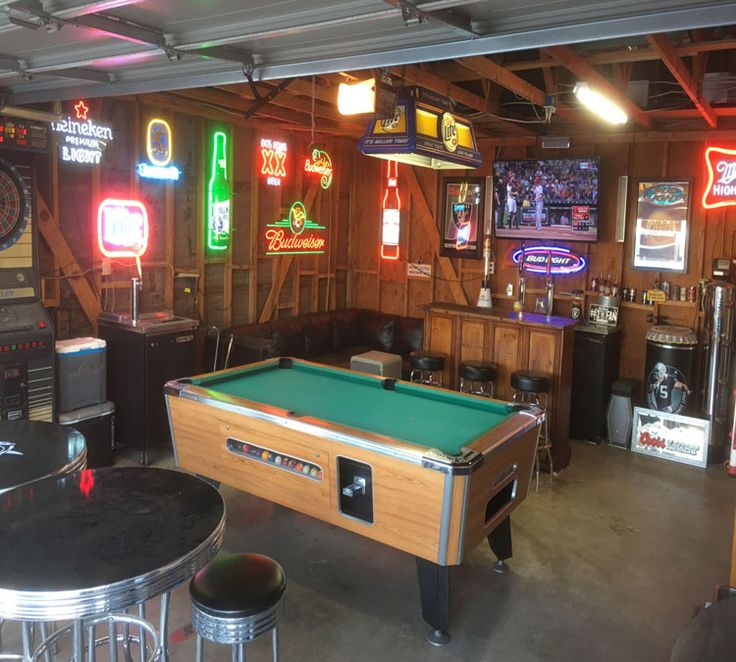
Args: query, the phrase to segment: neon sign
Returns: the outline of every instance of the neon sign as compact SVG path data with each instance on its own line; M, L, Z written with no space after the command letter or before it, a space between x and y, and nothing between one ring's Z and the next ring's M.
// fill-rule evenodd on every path
M173 139L171 127L165 119L155 118L149 121L146 131L146 150L150 163L142 162L137 165L137 173L139 177L164 181L178 181L182 172L174 165L170 165L173 153Z
M710 209L736 205L736 150L718 147L708 147L705 153L705 159L708 172L708 182L704 191L702 201L703 208Z
M139 200L121 200L108 198L102 201L98 208L97 223L98 245L102 254L107 257L140 257L147 251L149 234L149 223L147 209Z
M326 227L308 219L306 209L302 202L298 201L292 204L288 213L288 217L267 225L267 230L265 234L266 248L265 255L294 254L323 254L326 244L326 239L323 235Z
M398 162L389 159L387 166L387 182L382 204L382 234L381 255L382 259L397 260L399 256L400 233L401 203L398 187Z
M261 160L261 174L266 176L266 181L268 185L275 186L281 186L281 177L286 177L286 160L288 148L287 143L273 140L269 138L262 138L260 142Z
M547 261L551 259L551 275L568 275L578 273L586 267L587 263L585 258L569 249L562 247L538 245L524 248L524 270L530 273L547 274ZM512 258L513 263L518 265L522 254L522 249L518 249L513 253Z
M333 179L333 168L331 158L328 152L315 148L312 152L311 158L306 158L304 166L304 171L309 174L315 174L321 176L320 183L321 187L326 190L331 186Z
M229 249L231 232L231 192L228 175L229 171L227 142L228 136L224 131L218 130L212 135L212 159L210 163L210 175L208 183L206 219L207 247L213 251L223 251Z
M106 147L109 142L113 140L113 132L110 126L99 124L88 118L89 106L81 99L74 107L76 119L68 116L57 122L51 122L51 129L59 135L59 155L63 162L90 165L99 165Z

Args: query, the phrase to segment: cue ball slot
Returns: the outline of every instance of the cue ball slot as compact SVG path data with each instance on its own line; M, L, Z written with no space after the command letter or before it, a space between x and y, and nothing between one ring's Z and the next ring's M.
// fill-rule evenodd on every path
M340 512L349 517L370 523L374 522L372 484L372 469L370 465L347 458L338 456L337 460L338 476L338 492Z
M487 504L485 512L485 524L488 525L494 517L504 509L508 505L514 501L516 497L518 479L514 479L508 483L491 497Z

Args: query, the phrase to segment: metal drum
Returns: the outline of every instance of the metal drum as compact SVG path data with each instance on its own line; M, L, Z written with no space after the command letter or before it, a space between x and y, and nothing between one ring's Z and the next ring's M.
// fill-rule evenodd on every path
M674 326L652 326L647 335L647 348L644 380L647 405L651 409L683 415L692 414L696 407L696 376L695 367L698 342L696 333L691 328Z

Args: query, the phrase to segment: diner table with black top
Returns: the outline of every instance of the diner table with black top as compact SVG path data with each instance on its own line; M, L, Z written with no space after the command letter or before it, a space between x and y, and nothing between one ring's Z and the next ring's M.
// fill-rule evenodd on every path
M118 467L87 470L40 480L8 490L0 499L0 617L24 623L24 656L29 660L32 653L27 629L30 622L73 620L73 660L81 662L84 651L84 631L93 620L143 603L156 596L162 596L161 619L162 660L166 660L166 624L169 591L189 578L214 557L222 544L225 522L225 505L217 489L196 476L173 470L136 467Z
M44 422L43 421L0 421L0 493L42 478L70 473L85 468L87 455L85 437L72 427Z

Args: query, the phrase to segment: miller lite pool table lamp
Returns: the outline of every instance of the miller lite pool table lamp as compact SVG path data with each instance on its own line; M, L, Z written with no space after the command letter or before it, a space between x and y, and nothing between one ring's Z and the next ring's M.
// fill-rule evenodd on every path
M478 150L471 121L453 112L450 100L421 87L412 87L404 90L398 97L392 116L386 120L376 116L370 121L365 133L359 144L359 149L366 155L433 169L471 169L479 167L483 162Z

